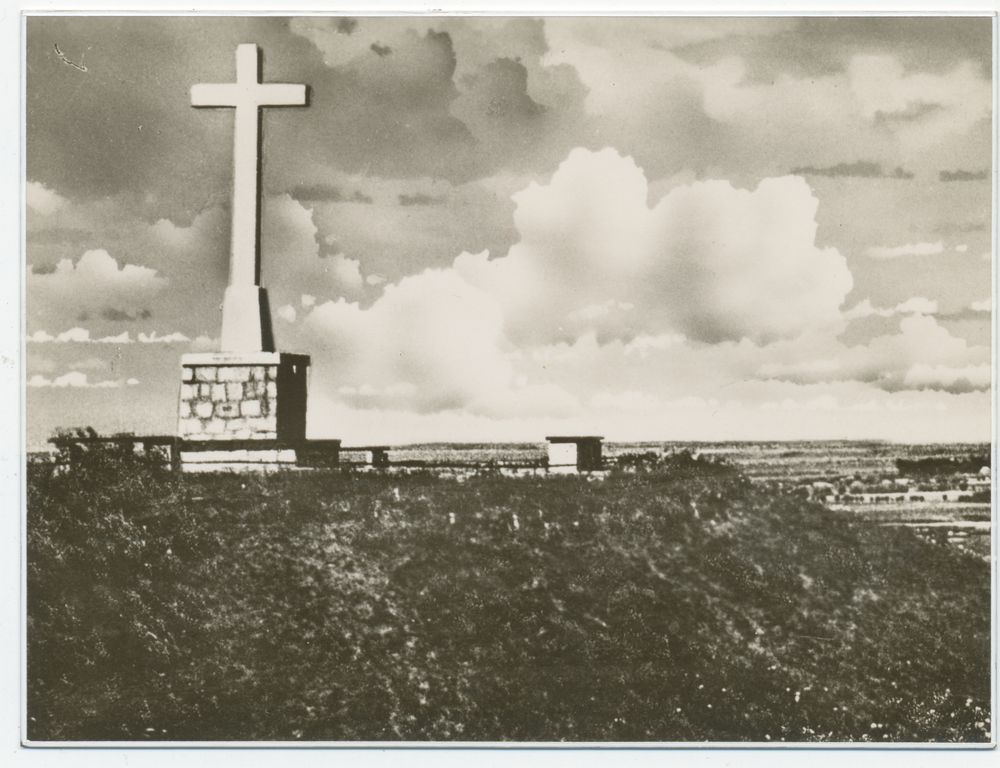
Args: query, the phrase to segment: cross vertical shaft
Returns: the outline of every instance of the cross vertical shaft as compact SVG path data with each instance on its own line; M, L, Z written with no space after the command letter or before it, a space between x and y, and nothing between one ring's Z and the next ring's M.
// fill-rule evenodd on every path
M273 351L265 291L260 286L261 130L260 108L266 106L301 106L306 104L306 86L294 84L261 84L259 51L256 44L242 44L237 47L237 74L235 83L193 85L191 91L192 105L198 107L231 107L235 109L234 150L234 184L229 282L223 306L222 352Z

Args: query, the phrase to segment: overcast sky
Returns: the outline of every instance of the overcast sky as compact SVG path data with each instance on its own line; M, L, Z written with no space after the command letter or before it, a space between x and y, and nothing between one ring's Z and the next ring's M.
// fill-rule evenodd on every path
M941 18L309 18L44 17L27 21L26 112L26 290L28 447L37 447L58 427L93 425L101 432L174 433L181 353L217 349L229 256L233 113L190 107L191 84L234 81L236 45L255 41L263 51L264 81L308 84L309 107L264 109L263 283L268 288L279 350L312 354L308 434L352 442L541 440L548 434L599 434L613 440L891 439L905 441L989 441L990 435L992 21L987 17Z

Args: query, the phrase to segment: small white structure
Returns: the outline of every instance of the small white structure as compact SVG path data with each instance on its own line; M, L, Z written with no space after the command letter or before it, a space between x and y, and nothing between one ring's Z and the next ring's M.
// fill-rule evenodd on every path
M603 437L595 436L550 436L546 438L548 442L548 465L550 471L561 472L596 471L602 469L602 443Z

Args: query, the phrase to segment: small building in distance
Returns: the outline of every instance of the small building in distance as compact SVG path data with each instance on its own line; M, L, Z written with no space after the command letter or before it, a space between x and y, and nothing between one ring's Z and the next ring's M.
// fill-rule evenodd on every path
M548 442L548 464L550 471L562 471L566 472L579 471L597 471L603 469L602 452L602 436L550 436L545 438Z

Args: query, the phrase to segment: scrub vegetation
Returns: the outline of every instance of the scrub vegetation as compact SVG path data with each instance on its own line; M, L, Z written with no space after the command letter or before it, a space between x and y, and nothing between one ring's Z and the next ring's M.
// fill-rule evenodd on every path
M985 742L990 736L990 568L982 558L758 485L725 464L680 455L635 463L598 481L576 476L510 478L487 471L462 481L432 475L339 471L291 472L266 475L171 476L158 464L112 445L74 454L68 466L29 465L27 491L28 738L32 740L609 741L767 741Z

